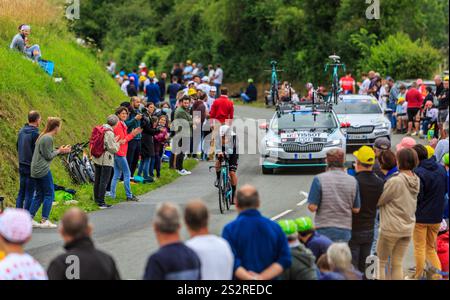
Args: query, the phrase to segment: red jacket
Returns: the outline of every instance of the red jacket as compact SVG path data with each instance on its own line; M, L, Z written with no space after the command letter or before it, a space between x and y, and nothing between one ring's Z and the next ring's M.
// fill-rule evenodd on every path
M122 140L126 140L125 144L120 145L119 151L115 154L118 156L125 157L127 154L128 146L128 142L132 140L134 137L134 135L130 134L127 133L127 127L124 122L120 121L114 129L114 133L116 137L119 137L119 141Z
M234 117L234 105L232 101L226 96L220 96L219 98L215 100L211 108L210 113L210 118L218 120L221 124L224 124L226 120L232 120Z
M447 231L446 233L439 236L438 235L437 242L437 252L439 259L441 263L442 271L445 272L449 272L449 232Z
M421 108L423 101L423 97L421 93L415 88L411 88L406 94L406 100L408 104L408 108Z

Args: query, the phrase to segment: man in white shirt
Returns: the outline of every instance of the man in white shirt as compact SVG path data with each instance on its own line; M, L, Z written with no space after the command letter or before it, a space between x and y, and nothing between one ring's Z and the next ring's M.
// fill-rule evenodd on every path
M359 88L359 94L362 95L367 95L367 93L370 87L371 79L369 78L367 73L363 73L362 76L362 80L363 80Z
M0 280L47 280L47 274L40 264L32 257L24 251L24 245L31 239L32 229L32 220L30 215L26 210L20 209L14 209L8 208L0 216L0 249L6 253L6 257L0 261Z
M130 83L130 81L128 77L126 75L124 78L124 82L122 83L121 88L122 92L127 96L128 96L128 93L127 88Z
M201 85L200 83L197 87L197 90L201 90L207 95L209 95L211 87L209 84L209 78L208 76L204 76L201 80Z
M208 228L209 213L205 204L200 200L189 201L185 209L184 218L190 237L192 238L184 243L195 252L201 261L201 280L231 280L233 275L234 257L231 248L226 240L222 238L209 233Z
M217 64L217 67L214 74L214 78L213 82L217 89L216 98L220 97L220 88L223 82L223 78L224 74L220 64Z
M208 65L208 75L210 82L214 79L215 70L213 66L214 65L209 64L211 65Z
M217 90L216 86L211 86L210 89L210 91L208 95L208 100L207 102L208 110L210 110L216 98Z

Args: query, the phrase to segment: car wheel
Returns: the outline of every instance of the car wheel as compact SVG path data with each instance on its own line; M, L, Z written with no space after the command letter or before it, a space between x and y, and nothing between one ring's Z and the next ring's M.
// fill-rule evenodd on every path
M262 167L262 173L265 175L270 175L274 173L274 169L273 169Z

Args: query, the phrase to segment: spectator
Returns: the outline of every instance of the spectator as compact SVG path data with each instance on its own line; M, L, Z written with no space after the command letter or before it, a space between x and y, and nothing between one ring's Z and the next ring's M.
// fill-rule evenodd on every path
M16 50L25 54L29 58L36 62L40 61L42 54L39 45L34 45L30 46L28 43L28 38L30 34L31 30L31 26L23 24L25 25L20 25L18 29L19 33L15 35L10 45L10 49Z
M118 180L119 180L123 174L124 184L127 200L128 201L138 201L137 197L134 196L131 191L130 180L131 176L130 169L128 163L126 159L128 148L129 141L133 140L136 136L142 132L142 129L139 127L132 130L131 133L127 133L127 127L125 123L128 117L128 109L125 107L119 107L114 114L119 117L119 122L114 129L114 133L117 139L124 141L120 146L119 151L115 154L114 159L114 173L113 178L111 184L111 198L114 199L116 198L116 188Z
M191 239L186 242L186 245L194 251L199 257L201 264L201 280L231 280L233 276L234 257L231 249L227 241L222 238L209 233L208 227L209 217L209 213L205 204L201 200L196 200L188 203L185 209L184 218Z
M362 274L354 269L352 265L352 255L349 246L345 243L334 243L328 248L327 253L327 258L329 267L332 272L325 273L321 278L321 280L362 280Z
M215 70L213 82L217 89L218 95L217 93L216 98L220 97L221 95L222 89L221 91L221 86L223 82L224 73L222 68L220 64L217 64L216 66L216 70Z
M164 147L168 140L170 136L168 130L168 116L166 115L161 115L158 120L158 127L159 131L154 137L154 143L155 161L155 165L156 177L159 179L161 175L161 160L163 155L164 149Z
M128 142L128 148L126 156L127 162L130 170L130 174L131 178L134 178L134 174L137 168L140 152L141 154L142 138L142 133L138 133L133 139ZM134 129L142 127L141 126L143 115L140 109L141 99L137 97L132 97L130 103L128 118L125 122L125 124L127 127L127 132L131 133Z
M207 116L207 109L205 104L203 100L204 98L204 94L201 90L197 92L202 95L200 97L196 98L193 102L191 110L192 115L194 124L196 129L194 132L192 139L193 152L192 153L194 158L201 157L203 153L203 133L202 128Z
M128 74L129 80L130 78L130 83L133 83L136 91L136 97L139 90L139 76L136 69L133 69L131 73ZM129 95L129 97L133 97L131 96Z
M221 90L221 96L215 100L211 108L210 113L210 118L219 122L223 125L224 124L230 125L234 117L234 106L233 102L229 99L228 94L228 90L225 86Z
M182 69L179 63L175 63L172 72L172 81L174 77L175 78L176 78L178 83L181 84L183 77L183 67Z
M449 105L449 78L447 75L444 79L444 83L443 84L444 88L438 98L438 107L439 113L438 122L440 130L440 136L444 138L448 137L448 133L447 136L444 128L444 124L448 119L449 109L448 111Z
M399 89L395 86L395 82L393 78L389 76L386 79L387 84L389 91L389 96L387 106L387 108L391 110L391 112L387 113L387 117L391 120L391 128L396 128L396 119L393 115L396 109L397 101L399 94Z
M201 263L199 258L195 252L180 241L180 216L179 209L176 205L169 203L163 203L158 206L155 215L153 225L153 229L160 247L158 251L149 257L145 271L144 280L201 280Z
M370 71L369 74L370 83L369 88L367 92L368 95L373 95L371 96L375 97L378 101L380 92L381 85L381 81L382 81L379 75L373 71Z
M316 258L315 258L314 254L301 243L299 242L296 223L292 220L283 220L278 222L284 233L286 234L292 258L292 264L290 268L285 270L281 278L285 280L317 280L317 269L315 263Z
M315 225L319 233L328 237L334 242L342 241L346 242L350 241L352 228L352 213L357 214L360 209L360 200L358 184L355 178L346 174L344 167L345 155L342 149L333 149L328 151L326 156L327 166L327 172L321 174L314 177L308 198L308 209L315 214Z
M117 65L115 61L111 60L110 59L107 65L107 70L109 74L110 72L110 75L114 77L116 71L116 67Z
M203 65L200 62L198 65L198 71L197 75L201 78L203 78L205 75L205 73Z
M396 149L397 153L403 149L409 149L413 148L416 144L416 142L413 138L409 137L406 137L402 139L400 143L396 145Z
M141 73L145 73L146 76L148 73L148 69L145 63L146 62L141 62L141 64L139 66L139 72Z
M366 259L370 254L373 242L374 236L375 221L377 212L377 203L383 191L384 181L375 174L373 170L373 166L375 162L375 153L370 147L364 146L357 151L353 153L356 158L356 179L358 183L360 192L361 208L358 214L353 215L352 224L352 236L349 242L352 255L352 262L355 268L361 272L365 272L366 266Z
M240 280L271 280L279 277L285 270L291 266L291 256L288 244L285 236L279 225L267 218L263 217L258 210L260 203L259 194L253 186L245 185L237 193L237 207L239 214L237 219L226 225L223 231L223 236L229 243L233 251L235 259L234 266L234 276Z
M435 96L437 99L441 95L444 90L444 85L442 79L443 78L439 75L436 75L434 78L435 86L436 84Z
M209 95L211 88L210 84L209 83L209 77L207 76L203 76L201 80L201 85L200 83L197 87L197 90L201 90L202 91L207 95Z
M340 85L342 89L344 94L355 94L356 88L355 90L356 83L352 76L351 72L346 72L346 75L340 79L339 84Z
M44 131L39 137L36 142L31 164L31 177L35 180L36 194L30 206L30 213L33 219L42 204L42 219L40 224L39 224L33 220L33 226L41 228L56 228L57 226L49 221L49 218L54 199L54 187L52 174L50 170L50 164L57 155L70 153L71 149L71 146L61 146L56 151L53 145L54 137L61 131L61 119L57 118L49 117Z
M373 165L373 172L379 177L383 179L384 175L381 170L380 165L379 158L382 152L386 151L391 149L391 142L388 138L384 137L381 137L376 139L373 146L373 150L375 153L375 162Z
M311 218L307 217L303 217L295 220L297 227L299 240L309 249L311 250L317 260L324 254L326 254L327 249L333 242L327 237L316 232Z
M59 230L59 232L64 242L65 253L60 255L51 261L48 270L48 276L50 280L120 280L120 276L113 258L109 255L96 249L92 240L92 226L88 221L88 217L86 213L78 208L71 208L63 216ZM79 263L79 273L75 274L74 278L70 278L67 271L70 265L70 257L77 256Z
M7 256L0 261L0 280L47 280L47 276L41 265L32 257L28 254L24 252L24 245L31 239L32 231L32 220L29 213L25 210L8 208L0 216L0 249L4 250Z
M405 133L407 129L408 118L407 113L407 109L408 105L406 101L406 88L404 85L400 85L399 90L399 94L397 98L397 103L394 115L396 118L396 133L401 134Z
M39 126L41 122L40 114L36 111L30 111L28 114L28 123L19 131L17 143L17 147L19 162L19 171L20 183L19 192L16 201L16 208L23 208L29 211L35 191L35 183L30 174L31 172L31 164L36 142L39 136Z
M144 179L143 182L146 183L150 183L154 182L155 153L154 140L154 136L159 132L157 128L158 118L150 115L143 117L142 122L142 127L143 131L142 136L142 144L140 153L141 161L138 172L138 176L142 175Z
M193 119L189 112L190 100L189 96L184 96L181 101L181 106L178 107L175 112L173 125L175 129L175 137L173 141L172 149L173 149L172 155L175 155L176 168L179 174L183 176L192 174L191 172L184 169L183 165L185 153L189 151L190 147L189 145L192 134Z
M441 264L442 270L442 272L448 273L447 274L444 278L444 279L448 279L449 266L449 232L448 227L445 221L444 219L437 239L437 253Z
M438 128L438 117L439 113L438 109L433 107L433 100L429 100L424 104L424 108L422 112L422 126L419 135L422 138L427 137L428 135L429 130L433 128ZM433 129L434 133L433 135L430 131L430 136L438 138L439 133L438 130L434 130ZM429 96L431 93L431 88L427 86L427 91L429 91Z
M147 102L151 102L155 104L155 106L158 106L161 100L161 93L160 86L155 82L155 78L150 78L149 81L149 85L148 83L145 87L145 93L147 98Z
M413 147L417 154L420 162L418 167L413 171L420 179L420 190L417 201L416 222L413 235L414 247L414 252L416 263L416 272L414 276L415 279L422 279L424 275L425 260L427 261L436 269L441 270L440 262L436 250L436 241L444 212L445 196L448 191L448 185L445 168L436 162L434 158L428 159L428 150L422 145L417 145Z
M414 136L418 134L419 130L419 126L418 115L423 102L423 97L421 93L417 88L417 83L413 82L410 88L406 94L406 101L408 104L408 111L407 109L408 117L408 130L407 135ZM415 131L412 133L413 126L413 122Z
M123 77L123 81L121 85L121 89L124 94L128 97L128 85L130 84L130 80L128 76L127 75L123 75L125 76L121 76Z
M175 107L177 100L176 96L179 91L182 90L182 85L178 83L178 77L174 76L172 79L172 83L168 86L167 93L169 94L169 98L170 104L172 110L175 110Z
M359 94L362 95L367 95L370 85L371 80L368 75L367 73L362 73L362 82L360 86L359 87Z
M399 174L390 178L385 184L383 193L380 198L378 204L380 211L380 228L379 239L377 245L377 253L379 260L380 280L386 279L403 280L403 268L402 263L413 233L415 221L415 213L417 205L417 199L420 189L420 179L415 175L413 171L418 165L418 160L417 153L412 149L406 148L401 150L397 154L397 159L399 166Z
M381 178L385 181L386 181L391 177L398 174L397 160L395 155L391 150L387 150L382 152L379 158L380 165L381 171L383 175Z
M164 71L160 76L160 81L159 79L158 83L157 83L160 89L160 102L164 102L165 101L166 89L166 83L167 75Z
M246 103L252 102L257 100L257 89L254 83L253 79L248 79L248 81L249 85L248 85L246 90L244 94L243 92L241 95L241 97L245 104Z
M138 87L136 82L135 77L131 76L130 75L129 80L130 81L126 88L127 92L127 96L130 97L137 97L138 95Z
M184 68L183 73L183 79L184 81L188 81L192 79L193 77L193 73L192 75L193 69L193 68L191 60L187 60L186 65Z
M216 97L217 89L215 86L211 86L210 91L208 95L208 99L207 104L209 112L210 111L214 102L215 102Z
M112 206L105 203L105 195L109 178L110 180L114 165L114 156L119 150L121 143L125 142L124 140L120 140L114 136L114 130L119 122L119 118L115 115L108 116L106 124L102 125L104 132L104 153L99 157L92 157L92 161L94 164L95 170L94 193L94 199L100 209L104 209Z
M215 69L214 69L213 65L209 64L208 67L208 74L209 80L210 82L214 80Z
M426 95L426 86L423 82L423 80L419 78L419 79L416 80L416 83L419 91L422 95L422 97L425 97Z

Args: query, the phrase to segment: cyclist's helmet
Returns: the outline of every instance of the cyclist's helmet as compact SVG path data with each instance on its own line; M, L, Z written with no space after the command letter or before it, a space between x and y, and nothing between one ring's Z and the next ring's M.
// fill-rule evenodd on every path
M282 230L287 236L292 235L297 233L297 228L296 223L292 220L280 220L282 221L278 221L278 223L280 226Z
M296 219L295 222L297 226L297 231L301 233L306 231L313 230L314 228L313 222L311 218L309 217L303 217Z
M220 135L221 137L225 136L230 137L230 136L234 136L236 135L232 128L230 126L226 125L222 125L220 128Z

